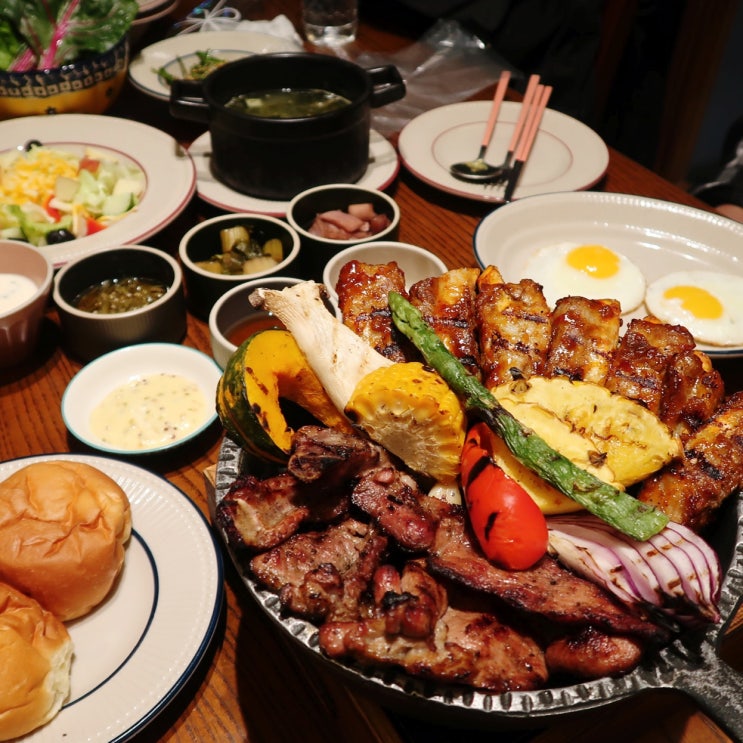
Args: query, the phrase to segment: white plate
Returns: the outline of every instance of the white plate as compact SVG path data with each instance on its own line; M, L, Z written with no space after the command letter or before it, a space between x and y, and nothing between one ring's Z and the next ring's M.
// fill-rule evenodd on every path
M51 722L23 739L24 743L92 742L125 741L149 724L172 700L196 670L209 645L217 625L223 597L223 564L207 523L198 508L181 491L157 475L127 463L101 457L71 454L53 454L0 462L0 481L19 469L37 461L76 460L97 467L115 480L126 492L132 507L133 529L122 574L111 595L87 616L67 624L74 646L70 698Z
M472 199L488 202L503 202L504 186L488 186L459 181L450 174L449 167L452 163L474 159L476 155L491 107L491 101L472 101L442 106L423 113L408 123L400 133L398 145L402 162L417 178L442 191ZM603 141L592 129L575 119L551 109L546 109L530 155L524 166L513 196L514 200L535 194L586 189L598 182L605 173L609 158L608 149ZM503 163L521 106L520 103L506 101L502 105L492 139L485 158L494 164Z
M128 73L132 84L146 94L162 100L169 100L169 86L161 79L156 70L174 61L179 57L184 58L184 63L193 64L186 57L200 51L210 51L216 56L230 61L255 54L288 51L298 51L299 47L295 42L267 34L249 31L216 31L183 34L168 38L146 47L139 52L130 63Z
M482 220L474 232L474 254L480 266L495 265L510 283L527 277L525 265L531 255L544 246L572 241L581 243L606 245L634 261L643 272L648 283L672 271L687 270L706 270L743 275L743 224L709 212L665 201L623 194L589 192L540 195L500 207ZM714 357L743 357L743 348L735 347L722 348L699 344L699 348ZM647 311L643 304L639 309L624 316L625 326L629 319L646 316Z
M239 193L218 181L211 172L211 139L208 131L193 142L189 150L195 164L197 176L197 193L204 201L224 210L234 212L250 212L266 214L277 217L285 217L290 200L283 201L263 199ZM399 161L395 149L387 139L375 130L370 131L370 162L367 170L355 185L383 190L393 181L399 170Z
M75 147L90 145L105 148L120 156L134 161L145 173L147 180L146 190L140 202L132 212L113 225L90 236L42 248L56 268L74 259L128 243L137 243L161 230L183 211L195 191L196 179L194 164L188 153L177 141L161 130L138 122L115 117L84 114L59 114L16 118L0 122L0 141L3 149L15 147L34 139L52 147Z
M214 360L206 354L189 347L166 343L145 343L122 348L101 356L81 369L68 384L61 401L62 416L67 428L74 436L87 445L110 454L125 455L151 454L176 447L197 436L216 420L217 414L212 402L214 398L221 371ZM90 429L90 418L93 411L104 398L115 389L137 378L157 373L167 373L181 376L197 384L207 401L207 413L201 424L185 437L156 448L134 450L114 448L97 437Z

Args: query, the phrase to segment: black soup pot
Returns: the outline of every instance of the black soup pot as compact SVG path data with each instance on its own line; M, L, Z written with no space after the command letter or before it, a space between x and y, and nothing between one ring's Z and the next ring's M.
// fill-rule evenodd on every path
M211 139L212 171L218 180L236 191L261 198L285 200L308 188L329 183L354 183L365 173L368 166L371 109L399 100L405 95L405 86L396 67L389 65L366 69L349 61L327 55L291 52L250 56L225 64L201 81L176 80L171 84L170 112L174 117L208 124ZM236 96L278 89L305 89L309 88L326 90L346 97L351 105L319 115L285 119L259 117L229 109L225 104Z

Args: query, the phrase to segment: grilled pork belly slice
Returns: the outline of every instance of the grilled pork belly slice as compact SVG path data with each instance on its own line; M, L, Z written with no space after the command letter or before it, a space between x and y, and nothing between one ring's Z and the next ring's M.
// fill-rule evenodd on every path
M679 436L685 437L710 418L723 400L725 392L722 376L712 365L711 361L707 355L697 350L679 352L672 357L666 370L659 414L660 419Z
M349 620L359 618L361 596L366 589L387 548L387 540L371 525L349 518L322 531L295 534L281 544L254 557L250 563L250 568L258 582L278 594L282 608L313 621L321 621L326 619Z
M689 331L682 327L662 324L650 319L633 319L629 324L615 352L605 384L610 391L621 394L625 397L642 402L648 409L657 414L660 412L667 371L672 358L677 354L693 350L695 343Z
M638 616L614 601L612 597L597 585L578 576L564 568L553 558L546 556L531 568L519 571L511 571L497 567L476 550L466 527L462 508L452 507L439 523L428 561L433 572L478 591L494 595L511 607L543 618L559 625L592 625L611 633L636 635L647 638L662 638L666 635L662 629Z
M732 493L743 487L743 390L728 397L709 420L695 431L684 443L684 452L683 456L643 482L638 494L639 500L657 507L669 516L672 521L682 524L698 532L711 521L722 502Z
M461 268L448 271L440 276L427 278L417 282L409 288L410 301L422 314L427 323L433 328L446 347L465 367L473 375L480 377L479 354L476 333L475 301L476 283L480 269L472 268Z
M482 611L446 606L442 588L418 563L406 564L400 584L400 591L375 590L375 595L382 594L383 598L376 608L375 616L358 622L328 622L319 629L319 645L330 658L352 659L363 665L386 665L400 668L412 675L447 683L460 683L497 693L540 688L547 681L547 671L542 651L533 639L500 622L495 615ZM425 607L424 611L433 621L430 634L420 635L420 624L415 624L413 632L408 634L410 624L397 619L402 610L416 614L421 602ZM385 586L391 584L388 573L384 578Z
M547 645L545 656L550 675L564 675L584 680L588 680L627 673L639 663L643 654L643 646L636 638L608 635L592 627L581 628L577 634L560 638Z
M621 309L618 301L611 299L594 300L576 296L570 296L558 300L551 314L551 338L544 366L545 376L563 375L570 379L604 384L618 342L621 323Z
M483 383L489 388L519 378L527 378L540 373L550 340L550 311L539 284L529 279L524 279L517 283L504 283L498 270L491 266L484 270L478 281L478 294L476 300L476 311Z
M391 290L407 296L405 276L395 261L385 264L368 264L353 260L347 263L341 268L335 289L338 296L338 303L344 323L379 353L393 361L402 362L406 360L406 340L393 324L387 297Z

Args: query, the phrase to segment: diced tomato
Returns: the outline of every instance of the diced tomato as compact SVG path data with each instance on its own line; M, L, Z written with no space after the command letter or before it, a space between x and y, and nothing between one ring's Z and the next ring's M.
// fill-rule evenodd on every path
M92 218L86 216L86 235L90 235L105 229L105 225L103 225Z
M79 170L87 170L95 175L98 169L100 164L100 160L84 156L83 155L79 163Z
M60 211L50 205L50 201L54 198L54 194L50 194L46 200L44 206L45 211L54 221L58 221L61 217Z

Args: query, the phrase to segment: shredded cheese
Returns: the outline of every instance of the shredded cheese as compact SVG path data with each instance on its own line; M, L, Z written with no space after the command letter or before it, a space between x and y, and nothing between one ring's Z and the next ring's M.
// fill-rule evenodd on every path
M0 203L22 206L30 202L42 206L53 192L57 178L61 176L72 178L77 176L79 159L70 153L66 153L40 148L36 148L29 153L20 153L4 165L0 174Z

